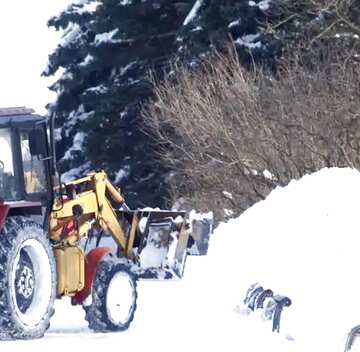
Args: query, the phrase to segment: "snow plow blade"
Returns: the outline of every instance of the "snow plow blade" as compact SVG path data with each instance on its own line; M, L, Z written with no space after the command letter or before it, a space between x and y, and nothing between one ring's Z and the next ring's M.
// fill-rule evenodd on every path
M203 219L198 215L196 219L192 219L191 225L186 218L186 213L182 211L148 210L139 210L135 211L120 211L123 215L127 217L130 224L134 224L133 219L135 215L138 218L134 241L133 250L136 257L135 261L137 268L134 268L139 278L146 279L165 279L182 278L185 266L187 254L201 255L205 255L207 252L210 234L212 230L212 223L209 218Z

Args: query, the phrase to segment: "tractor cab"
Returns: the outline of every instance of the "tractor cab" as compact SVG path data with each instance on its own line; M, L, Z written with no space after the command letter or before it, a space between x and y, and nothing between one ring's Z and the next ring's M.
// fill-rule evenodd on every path
M33 114L33 110L24 108L0 109L0 202L7 204L12 208L17 206L22 207L27 204L30 206L47 206L52 197L51 176L50 167L52 163L50 155L50 150L47 138L47 119L38 115Z

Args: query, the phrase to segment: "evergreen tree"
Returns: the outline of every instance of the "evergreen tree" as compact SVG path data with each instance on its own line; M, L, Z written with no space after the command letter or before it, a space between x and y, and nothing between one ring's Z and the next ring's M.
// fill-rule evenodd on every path
M342 51L359 50L360 22L360 1L336 1L326 0L322 1L290 0L196 0L192 10L184 22L180 32L179 47L179 56L193 62L214 48L222 50L232 40L235 44L240 58L244 63L255 62L264 63L268 66L274 66L277 58L287 51L291 52L294 46L301 42L307 50L306 56L319 50Z
M279 54L280 47L273 37L268 34L265 29L267 21L274 16L272 0L255 1L241 0L197 0L188 16L185 20L183 26L180 31L179 50L179 55L184 59L194 62L212 49L222 50L229 45L230 41L234 42L240 57L245 63L254 60L267 60Z
M63 69L61 76L51 88L58 93L57 102L48 108L55 115L58 127L58 157L66 178L78 177L93 169L105 169L116 184L124 186L130 206L157 205L167 192L163 181L166 176L166 165L160 166L156 159L156 148L149 137L144 133L139 112L142 104L151 96L153 87L146 77L151 69L160 80L166 73L172 60L180 60L193 64L213 49L224 49L232 39L243 62L263 62L272 67L285 48L290 50L293 44L307 38L312 50L315 43L326 39L331 46L338 45L339 50L359 48L360 23L359 14L359 2L341 2L341 7L331 1L321 2L286 0L80 0L49 21L49 26L65 31L58 48L49 56L49 65L44 74L50 76Z
M176 32L191 7L191 3L160 0L122 0L104 0L99 2L85 1L71 6L59 15L48 22L50 26L64 30L64 37L57 49L50 57L46 75L52 75L61 67L65 70L61 77L52 87L58 94L58 100L49 110L55 115L59 124L59 145L62 170L71 170L65 177L77 177L91 169L104 169L108 171L115 182L126 186L127 198L132 206L146 205L158 205L165 191L160 176L164 174L163 170L159 170L154 148L148 136L143 132L139 112L142 103L151 95L152 87L147 78L150 69L161 78L168 66L171 57L176 50Z

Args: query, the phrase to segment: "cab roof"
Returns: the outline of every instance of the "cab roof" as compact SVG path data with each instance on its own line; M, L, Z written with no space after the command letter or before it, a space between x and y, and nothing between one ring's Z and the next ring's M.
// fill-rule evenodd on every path
M40 122L45 122L47 119L39 115L35 114L34 110L29 108L23 107L12 107L8 108L0 108L0 127L7 127L11 125L15 125L30 126L36 124Z

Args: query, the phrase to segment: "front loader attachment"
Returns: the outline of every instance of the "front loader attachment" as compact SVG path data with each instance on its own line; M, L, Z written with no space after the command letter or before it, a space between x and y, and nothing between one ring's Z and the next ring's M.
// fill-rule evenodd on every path
M61 247L83 245L85 253L97 247L109 247L113 254L125 260L128 264L133 263L131 270L141 278L163 278L182 277L187 254L198 255L205 255L208 249L209 237L212 230L212 214L201 215L192 210L187 217L187 212L152 209L150 208L130 210L119 190L109 181L105 172L92 173L81 179L67 183L61 191L65 193L56 201L49 220L50 238Z
M201 255L205 255L207 251L210 234L212 230L212 221L209 215L203 219L198 213L196 218L186 219L186 213L181 211L150 210L146 210L128 211L118 211L119 220L126 219L130 226L127 231L128 235L127 257L133 257L135 265L134 268L139 278L150 279L154 278L161 279L181 278L183 275L187 254Z
M198 213L193 209L189 214L189 218L188 220L190 235L188 246L188 254L193 255L206 255L208 250L210 234L212 233L213 229L213 213L211 212L204 214Z

